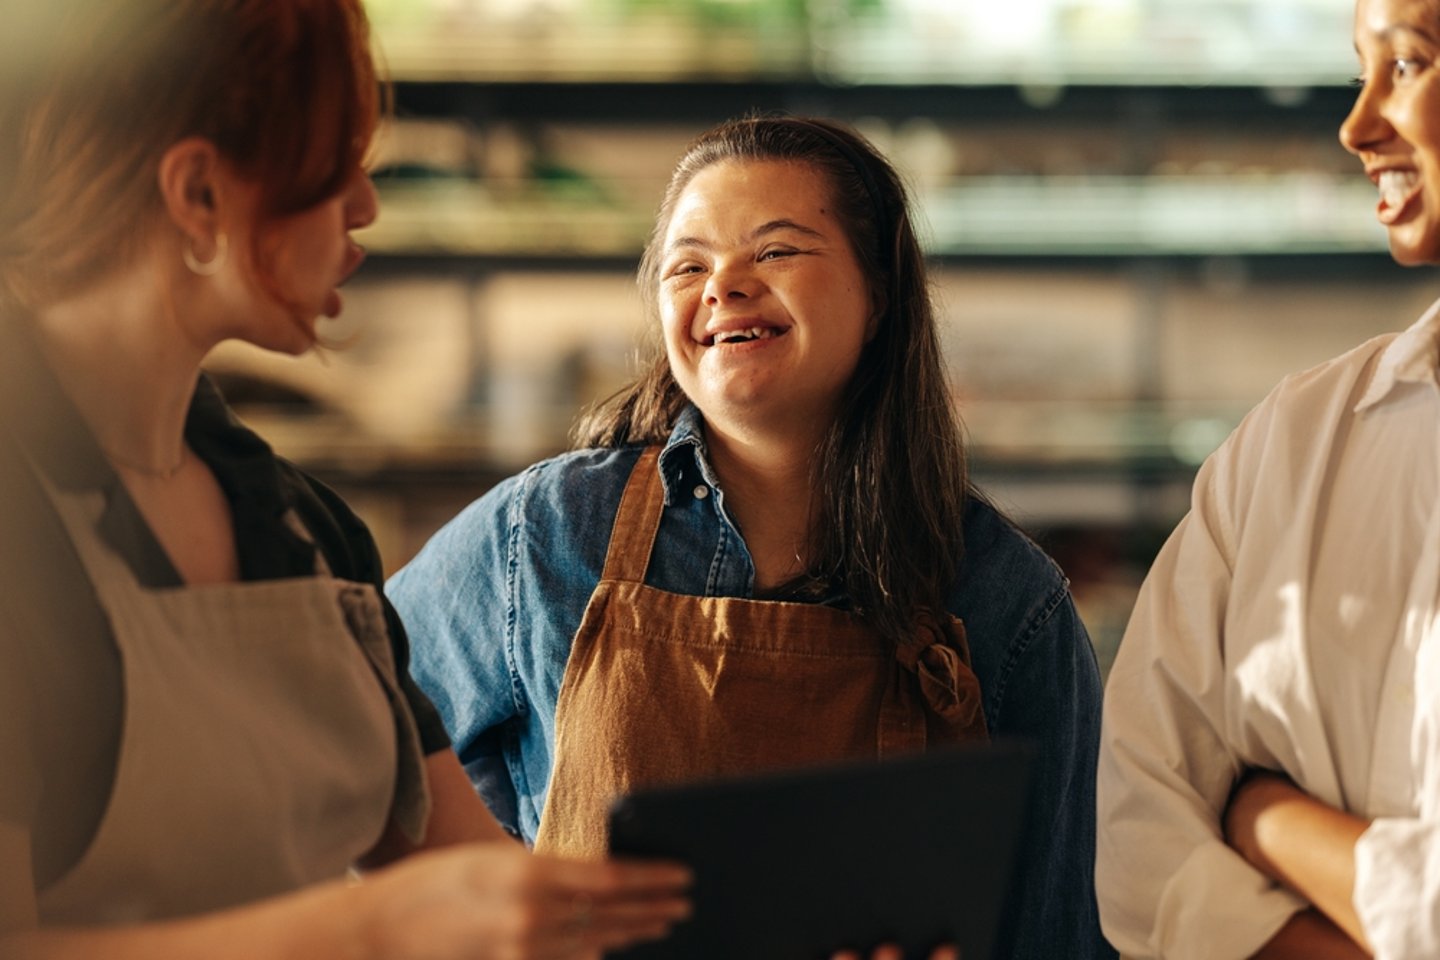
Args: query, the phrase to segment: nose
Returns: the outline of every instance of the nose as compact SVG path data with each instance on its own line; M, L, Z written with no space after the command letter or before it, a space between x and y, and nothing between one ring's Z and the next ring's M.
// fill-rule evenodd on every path
M705 285L704 301L707 306L713 307L725 302L748 299L754 297L758 291L758 283L752 272L740 264L731 262L717 262L713 267Z
M1351 109L1339 128L1339 140L1348 152L1357 154L1389 138L1395 132L1383 114L1383 91L1380 83L1368 83L1361 88Z
M378 216L379 208L378 192L368 172L361 170L349 185L345 209L347 230L361 229L373 223Z

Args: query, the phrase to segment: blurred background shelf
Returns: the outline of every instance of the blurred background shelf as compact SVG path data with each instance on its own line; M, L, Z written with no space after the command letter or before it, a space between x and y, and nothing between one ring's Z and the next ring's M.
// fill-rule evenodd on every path
M983 0L557 0L546 2L377 0L368 5L383 37L391 71L402 80L560 80L578 82L637 79L659 82L699 78L822 77L843 83L888 82L1091 84L1319 85L1341 83L1350 67L1350 4L1331 0L1016 0L1002 5Z
M1254 172L1234 175L1070 176L1002 176L961 178L916 194L917 206L928 229L923 239L928 254L938 257L977 255L1094 256L1373 254L1386 251L1385 232L1371 217L1376 192L1366 181L1318 174ZM363 236L372 253L487 258L638 258L652 225L651 206L614 198L635 192L633 183L594 186L597 197L568 197L540 180L498 194L481 182L457 181L413 184L382 182L383 218ZM663 189L663 182L647 185L651 197Z
M1113 652L1142 574L1185 507L1195 468L1280 378L1415 318L1435 296L1424 275L1394 266L1374 216L1375 192L1335 136L1352 100L1351 0L781 0L367 0L395 86L395 113L374 151L383 215L363 236L372 257L348 289L345 316L322 332L337 348L295 361L227 347L210 364L237 405L287 454L342 489L371 524L393 569L471 498L534 459L561 450L578 412L625 382L647 329L632 275L670 169L692 136L725 118L772 110L827 115L855 124L894 160L913 188L943 325L945 354L969 433L976 480L1063 563L1104 662Z

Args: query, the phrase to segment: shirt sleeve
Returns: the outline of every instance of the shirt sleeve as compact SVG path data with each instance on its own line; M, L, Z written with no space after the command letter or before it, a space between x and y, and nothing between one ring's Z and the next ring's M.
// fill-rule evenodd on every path
M1440 956L1440 824L1430 820L1395 818L1374 819L1355 847L1356 875L1352 901L1377 960Z
M410 636L410 672L419 687L435 705L468 775L501 823L513 831L518 829L515 789L504 760L506 725L523 710L517 675L510 657L510 634L516 613L508 588L514 574L507 560L512 525L508 516L514 482L505 481L465 509L436 534L410 563L391 578L385 588Z
M1225 665L1222 655L1225 614L1230 588L1231 525L1223 505L1232 501L1232 444L1228 443L1199 471L1191 510L1163 547L1144 583L1108 681L1098 778L1098 832L1096 877L1101 919L1107 937L1127 956L1217 960L1252 956L1305 904L1253 868L1224 842L1219 818L1241 765L1224 737Z

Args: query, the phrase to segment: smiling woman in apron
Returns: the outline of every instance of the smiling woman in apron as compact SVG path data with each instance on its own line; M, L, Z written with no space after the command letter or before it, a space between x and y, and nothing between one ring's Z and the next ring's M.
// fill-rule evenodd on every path
M925 268L898 176L868 142L841 125L798 117L729 122L701 136L679 162L639 273L661 335L649 373L590 417L574 450L501 483L450 523L387 587L412 630L415 676L437 703L472 779L502 822L538 850L593 855L604 850L606 805L631 787L858 757L876 757L991 736L1027 737L1037 749L1032 829L1021 856L1016 898L1003 936L1006 957L1085 958L1104 954L1093 897L1093 779L1100 697L1095 659L1060 570L968 484L960 432L943 369Z
M597 957L604 948L660 935L685 912L683 869L537 857L506 836L467 783L434 708L408 677L406 634L379 590L380 565L366 528L331 492L282 460L231 415L199 366L209 349L228 338L295 355L315 345L318 319L341 313L340 287L364 258L349 234L375 218L377 195L361 164L377 120L379 93L357 0L56 0L8 7L0 53L0 363L0 956L31 958L364 958Z

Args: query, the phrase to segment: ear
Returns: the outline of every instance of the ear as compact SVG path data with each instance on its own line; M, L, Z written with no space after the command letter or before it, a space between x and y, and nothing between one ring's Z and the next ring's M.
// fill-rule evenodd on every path
M192 242L207 247L212 245L221 229L219 207L222 194L223 164L217 149L211 141L198 137L189 137L170 146L161 157L157 178L165 209L171 221Z

